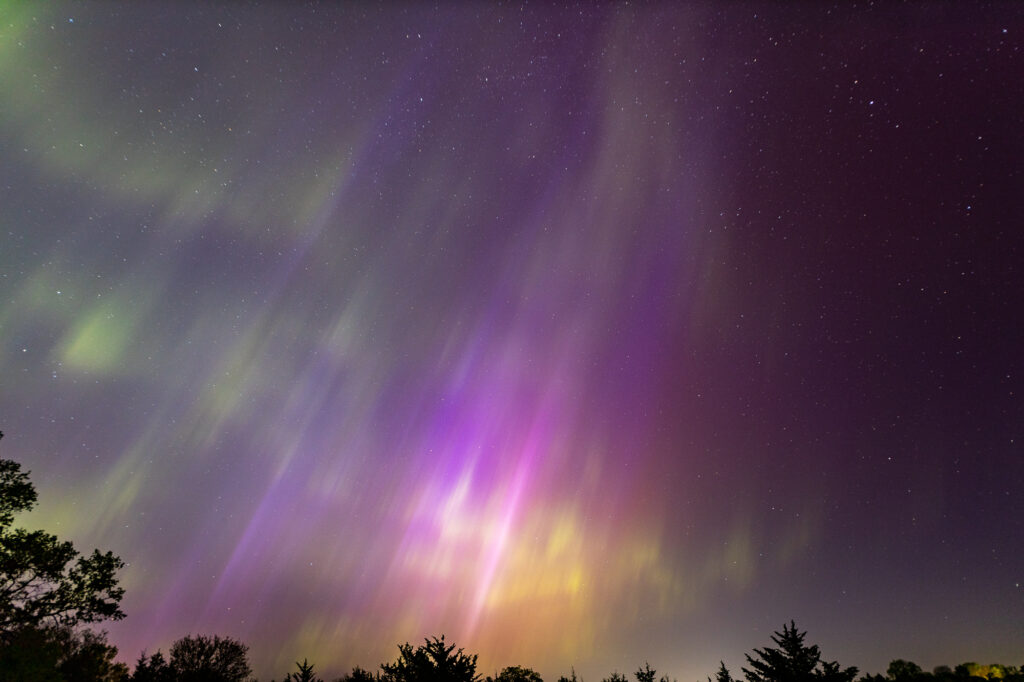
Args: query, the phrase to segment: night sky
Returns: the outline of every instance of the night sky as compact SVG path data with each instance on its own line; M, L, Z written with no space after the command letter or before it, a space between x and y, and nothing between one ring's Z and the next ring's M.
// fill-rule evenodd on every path
M1024 4L926 3L493 4L484 2L307 4L286 3L4 3L0 13L0 423L0 456L22 462L40 491L39 508L20 522L123 557L126 620L106 626L127 662L191 632L233 636L250 644L256 674L269 679L307 656L326 675L395 658L395 644L441 633L480 656L481 672L521 663L552 679L573 667L589 682L643 664L688 682L740 661L792 617L829 658L876 673L897 657L923 665L1024 660Z

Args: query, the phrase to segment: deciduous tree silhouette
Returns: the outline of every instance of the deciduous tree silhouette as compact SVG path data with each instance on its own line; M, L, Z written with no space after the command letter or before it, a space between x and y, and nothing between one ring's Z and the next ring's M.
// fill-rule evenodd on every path
M887 671L887 675L890 680L901 682L908 682L921 675L924 671L915 663L902 659L896 659L890 662Z
M425 644L414 649L410 643L399 645L399 657L395 662L381 665L381 679L387 682L479 682L479 677L476 672L477 655L466 655L461 648L456 650L455 645L446 645L443 634L440 638L425 639Z
M487 682L543 682L543 680L537 672L529 668L518 666L507 666L494 678L487 677Z
M247 658L248 646L234 639L215 635L211 637L199 635L185 637L176 641L172 646L170 652L170 668L174 682L242 682L252 673Z
M922 670L916 663L902 659L896 659L890 662L885 676L879 674L862 676L857 682L1024 682L1024 675L1018 667L999 664L980 665L972 662L962 663L953 668L947 665L936 666L931 673Z
M967 662L956 666L956 674L970 677L991 680L1014 680L1022 677L1021 670L1016 666L1008 666L1001 664L981 664L974 662Z
M22 627L69 626L125 617L118 605L125 591L117 585L116 573L125 564L110 552L104 554L96 550L88 557L81 557L71 543L45 532L11 528L15 513L32 510L38 500L35 489L17 462L0 459L0 640L8 640Z
M858 682L889 682L887 677L879 674L872 675L868 674L862 676L858 678Z
M41 628L25 626L16 631L8 641L0 645L0 682L52 682L64 680L70 682L86 681L91 682L128 682L128 667L114 660L117 654L117 648L107 643L106 634L85 630L76 631L69 627L47 627Z

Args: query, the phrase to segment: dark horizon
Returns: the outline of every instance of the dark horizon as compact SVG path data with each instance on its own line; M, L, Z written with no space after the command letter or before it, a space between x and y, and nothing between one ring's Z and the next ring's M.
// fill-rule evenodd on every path
M755 2L564 5L260 3L80 3L12 4L0 12L0 380L0 455L31 470L41 503L22 523L123 557L126 620L106 627L126 662L189 633L224 634L252 645L256 672L280 675L305 656L331 674L392 659L395 644L442 633L479 656L483 672L527 664L552 681L573 666L590 682L649 663L681 681L704 680L794 618L830 659L879 673L896 657L930 668L970 660L1021 665L1024 545L1022 175L1024 152L1024 7L1019 3L869 5Z

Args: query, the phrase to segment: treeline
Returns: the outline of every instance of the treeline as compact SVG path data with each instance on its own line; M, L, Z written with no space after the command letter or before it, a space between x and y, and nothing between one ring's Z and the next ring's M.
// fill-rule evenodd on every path
M890 663L885 676L879 674L862 676L859 682L975 682L979 680L1001 680L1007 682L1024 682L1024 666L1017 666L997 664L981 664L973 662L961 663L952 668L947 665L941 665L934 668L932 672L926 672L914 662L898 659Z
M232 638L216 636L187 636L175 642L166 655L161 651L140 654L132 670L126 664L115 661L118 649L107 642L104 634L85 629L44 625L18 628L15 633L5 633L0 649L0 682L255 682L248 658L248 646ZM927 673L913 662L898 659L891 662L885 674L857 676L857 667L841 668L838 663L822 660L818 645L805 645L805 634L792 622L771 638L776 646L757 649L747 656L741 677L734 677L724 664L706 682L855 682L947 682L1024 682L1024 672L1014 665L963 663L952 668L942 665ZM477 673L477 657L449 643L442 636L424 640L417 648L408 643L399 645L397 658L371 671L358 667L330 682L545 682L534 669L512 665L489 677ZM645 664L628 677L615 671L600 682L677 682ZM315 664L304 659L279 682L328 682L318 674ZM585 682L573 671L556 682Z
M0 682L250 682L253 678L246 644L225 636L187 636L175 642L167 652L141 653L133 668L116 660L118 650L107 641L106 633L88 630L88 624L125 618L119 606L125 591L118 586L117 573L125 564L110 552L82 556L71 544L49 533L12 527L15 515L33 509L37 499L35 488L17 462L0 459ZM372 672L357 667L334 682L544 682L533 669L516 666L506 667L494 677L482 677L477 671L477 658L441 638L426 639L422 645L400 644L398 658ZM823 660L817 645L805 645L805 634L792 622L771 637L774 645L748 653L741 677L746 682L854 682L858 669ZM942 665L929 674L910 661L894 660L885 675L866 675L857 682L975 682L986 681L1024 682L1024 675L1017 666L964 664L951 668ZM326 682L317 674L314 664L304 659L281 682ZM646 664L633 673L636 682L675 682ZM738 682L724 664L707 682ZM631 682L626 676L616 672L600 682ZM557 682L585 682L572 671Z

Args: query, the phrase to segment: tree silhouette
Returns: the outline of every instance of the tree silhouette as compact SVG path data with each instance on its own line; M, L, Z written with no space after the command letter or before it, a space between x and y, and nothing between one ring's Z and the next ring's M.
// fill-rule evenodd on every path
M38 498L35 489L17 462L0 459L0 639L9 640L18 629L25 627L69 626L125 617L118 605L125 591L117 585L116 573L125 564L110 552L104 554L96 550L89 557L81 557L71 544L45 532L11 528L15 514L33 509Z
M174 682L242 682L252 673L247 658L248 646L228 637L198 635L185 637L176 641L172 646L170 652L170 668Z
M716 673L714 678L715 682L735 682L727 668L725 666L723 661L720 661L720 668ZM708 677L708 682L712 682L712 678Z
M1016 666L1009 666L995 663L984 665L972 662L961 663L952 668L947 665L936 666L931 673L924 671L915 663L902 659L895 659L889 663L886 675L866 675L858 679L859 682L1024 682L1024 673Z
M604 678L601 682L628 682L628 678L624 675L615 671L608 678Z
M890 662L887 671L887 675L890 680L902 682L906 682L922 675L923 671L916 663L902 659L896 659Z
M351 672L335 680L334 682L378 682L379 676L372 673L358 666L354 666Z
M873 675L867 674L859 678L858 677L858 682L889 682L888 678L882 675L878 674Z
M974 662L967 662L956 666L956 672L964 676L992 680L1001 680L1016 679L1021 677L1021 671L1015 666L1007 666L1000 664L981 664Z
M456 650L454 645L446 645L443 634L440 638L425 639L425 644L414 649L410 643L399 645L399 658L393 663L381 665L381 679L387 682L479 682L479 677L476 672L477 655L466 655L461 648Z
M644 666L638 669L634 674L636 678L637 682L655 682L656 676L656 671L650 668L649 663L645 662Z
M8 642L0 644L0 682L52 682L60 680L98 682L128 682L128 669L125 664L116 662L117 648L107 643L106 634L86 630L76 631L68 627L51 627L39 628L26 626L16 631Z
M157 649L157 652L149 656L143 651L136 663L134 672L131 678L132 682L172 682L173 678L173 674L167 661L161 651Z
M857 673L857 668L851 667L841 670L837 662L826 662L821 660L820 651L818 645L804 646L805 633L798 631L792 620L788 626L784 625L783 630L772 635L772 639L779 648L754 649L755 657L747 654L746 659L751 668L742 668L748 682L852 682Z
M578 679L573 666L571 669L571 677L565 677L564 675L559 677L558 682L580 682Z
M301 663L296 662L296 666L298 667L298 671L285 676L283 682L323 682L322 679L315 675L313 664L308 663L307 658Z
M501 670L496 678L487 678L488 682L543 682L543 680L537 672L529 668L518 666L508 666Z
M99 633L89 630L74 631L69 626L50 630L57 638L63 653L61 663L58 669L66 680L88 680L92 682L125 682L128 678L128 670L127 666L114 660L117 654L117 648L107 643L105 631Z

